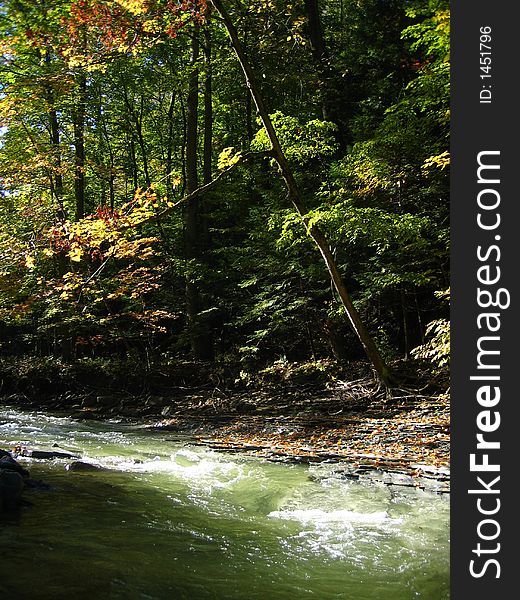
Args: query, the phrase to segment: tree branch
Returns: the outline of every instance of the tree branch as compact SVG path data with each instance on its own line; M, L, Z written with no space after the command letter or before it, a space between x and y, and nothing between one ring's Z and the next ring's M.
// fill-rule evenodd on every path
M274 154L272 150L259 152L249 152L242 154L234 164L221 172L206 184L199 187L189 194L186 195L172 205L166 208L160 212L150 216L137 223L133 224L122 225L119 229L121 231L138 227L148 223L156 222L160 220L171 213L180 205L190 201L210 191L217 186L218 183L239 166L251 160L259 158L274 158Z

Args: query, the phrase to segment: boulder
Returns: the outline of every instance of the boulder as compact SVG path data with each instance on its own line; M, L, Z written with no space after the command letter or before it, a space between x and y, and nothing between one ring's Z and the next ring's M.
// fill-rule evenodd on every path
M88 472L104 470L101 466L94 464L81 461L75 461L65 466L66 471L84 472Z
M23 478L29 478L29 472L24 468L8 453L0 456L0 470L5 471L12 471L17 473Z
M24 480L21 474L13 470L0 470L0 510L5 511L11 511L17 508L21 499L21 494L24 487Z
M52 459L56 458L69 459L79 459L79 456L68 452L54 450L32 449L24 447L17 447L15 451L16 456L28 457L38 459Z

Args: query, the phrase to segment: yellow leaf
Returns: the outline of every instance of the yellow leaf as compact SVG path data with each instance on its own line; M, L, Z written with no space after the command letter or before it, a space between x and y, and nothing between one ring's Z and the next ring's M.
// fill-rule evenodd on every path
M76 262L80 262L82 257L83 253L80 247L76 246L69 251L68 255L71 261Z
M133 14L136 15L144 14L147 10L146 3L141 0L117 0L118 4L119 4L124 8Z
M25 261L25 266L31 270L35 268L35 261L33 256L27 255Z
M220 154L218 159L218 163L217 165L219 170L223 170L227 168L232 166L237 163L241 160L241 152L234 154L234 147L228 147L223 150Z

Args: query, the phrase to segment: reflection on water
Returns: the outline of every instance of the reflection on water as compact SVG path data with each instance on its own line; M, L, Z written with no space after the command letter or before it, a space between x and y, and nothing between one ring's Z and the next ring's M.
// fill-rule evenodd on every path
M413 599L444 600L449 598L449 504L447 498L413 490L347 481L334 474L334 465L282 465L238 455L222 454L192 445L188 441L167 433L156 433L118 423L81 423L66 419L6 410L0 412L0 445L61 446L106 469L92 472L66 471L66 461L26 461L32 475L52 485L51 491L27 490L25 496L34 506L23 509L17 518L4 516L0 522L0 543L3 550L0 566L0 597L53 600L103 598L175 600L180 599L293 599L404 600Z

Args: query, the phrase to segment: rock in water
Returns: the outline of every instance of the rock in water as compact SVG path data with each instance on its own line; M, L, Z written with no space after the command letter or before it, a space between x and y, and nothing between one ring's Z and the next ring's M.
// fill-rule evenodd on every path
M22 476L22 478L29 478L29 472L24 468L9 454L4 455L0 456L0 470L4 471L12 471L16 472Z
M75 461L65 466L65 469L69 471L86 472L104 470L101 466L81 461Z
M22 476L18 472L11 470L0 470L0 500L1 510L8 511L16 509L19 504L22 491L24 487L24 481Z
M33 458L38 459L52 459L56 458L65 459L79 459L79 456L68 452L50 450L36 449L32 449L24 447L16 447L15 452L16 456L20 456Z

